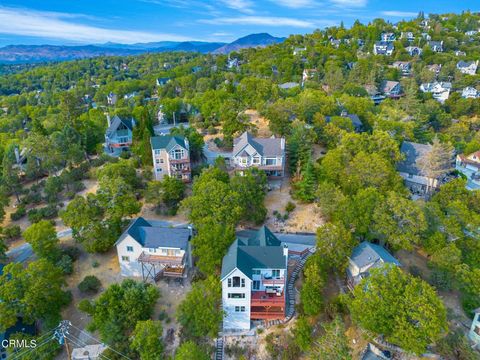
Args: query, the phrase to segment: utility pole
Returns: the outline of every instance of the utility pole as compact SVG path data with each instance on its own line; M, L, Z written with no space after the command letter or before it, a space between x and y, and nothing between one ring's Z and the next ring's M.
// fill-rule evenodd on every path
M67 340L66 335L70 334L69 333L68 331L71 324L71 322L67 320L64 320L60 322L59 326L55 332L54 336L58 341L60 345L64 345L67 353L67 360L71 360L71 356L70 351Z

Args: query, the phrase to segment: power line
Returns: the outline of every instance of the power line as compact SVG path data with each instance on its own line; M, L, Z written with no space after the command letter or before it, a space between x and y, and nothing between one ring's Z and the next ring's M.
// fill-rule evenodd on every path
M71 326L87 336L99 343L101 343L99 340L94 337L83 330L77 327L72 324ZM125 358L126 359L131 360L129 357L116 350L110 346L106 344L105 344L108 348L117 354Z
M10 358L10 360L15 360L19 359L33 351L43 346L54 339L53 337L47 340L46 340L40 344L28 349L23 352L21 351L22 352L12 354L13 357Z
M78 346L83 347L88 346L86 343L79 338L72 335L73 334L68 334L68 339L73 343ZM106 355L100 354L99 355L99 356L107 360L111 360ZM74 338L76 341L75 341L71 338ZM80 345L76 342L80 342Z
M44 345L45 344L54 339L54 332L58 327L58 326L49 330L39 337L35 339L37 343L36 347L34 348L24 349L12 354L13 358L11 359L14 360L22 356L23 356L37 348ZM43 341L47 336L51 336L51 338L45 341Z

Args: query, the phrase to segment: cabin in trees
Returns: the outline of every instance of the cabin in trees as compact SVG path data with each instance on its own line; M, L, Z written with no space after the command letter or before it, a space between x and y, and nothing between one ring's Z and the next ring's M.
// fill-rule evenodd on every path
M153 162L154 174L156 180L162 180L165 175L177 178L185 182L189 182L191 179L191 169L189 144L188 139L182 136L173 136L164 135L160 136L151 137L151 146Z
M116 156L120 155L122 151L128 151L132 144L133 134L132 132L135 125L135 120L132 118L129 119L121 118L116 114L111 120L109 115L107 114L108 127L105 134L105 147L109 154Z
M420 163L420 159L432 151L432 145L428 144L422 144L405 141L401 144L400 152L404 155L405 159L397 164L397 170L405 181L405 184L410 190L414 194L423 196L429 192L430 190L438 187L439 183L437 179L426 176L421 169Z
M234 146L232 156L234 170L242 175L244 170L254 167L264 171L268 177L283 177L285 169L285 139L272 137L270 138L254 138L249 132L244 132L241 136L234 139Z
M353 249L352 254L349 259L349 265L347 269L347 285L352 290L364 278L369 277L371 269L382 267L385 264L392 264L400 267L400 263L386 250L381 246L365 241L364 241Z
M473 87L465 87L462 91L462 98L469 99L475 99L480 97L480 91Z
M412 70L412 66L410 62L404 61L395 61L392 65L392 67L400 71L403 77L404 76L408 76L410 75Z
M432 51L440 53L444 51L444 46L443 48L444 42L442 41L428 41L427 43L430 48Z
M191 267L191 257L190 242L192 235L192 228L178 228L157 226L152 220L148 221L141 217L133 220L125 231L115 243L122 276L142 277L145 282L151 280L156 281L162 277L169 277L182 278L186 277L188 268Z
M116 102L117 104L118 96L112 92L110 92L107 96L107 104L110 106L115 106Z
M354 114L350 114L345 110L343 110L340 115L341 118L349 119L352 125L355 132L359 133L363 131L364 131L363 124L358 115ZM332 116L326 116L325 119L326 123L327 123L331 122L332 118Z
M395 48L393 44L394 43L389 42L379 41L374 44L374 46L373 51L375 55L383 55L390 56L392 55Z
M433 98L441 103L444 103L449 97L452 87L452 83L448 82L435 82L431 83L425 83L421 84L420 89L422 92L427 93L431 93Z
M281 320L285 319L287 273L288 259L288 247L284 246L268 228L263 226L253 238L237 238L230 247L223 259L221 275L222 289L222 303L225 314L223 324L224 330L249 330L251 320Z
M402 95L402 89L401 84L397 81L384 80L381 84L379 89L381 93L385 95L385 96L393 99L397 99L401 97Z
M474 310L474 318L468 335L471 340L472 340L474 344L474 348L480 350L480 308Z
M468 155L462 154L457 155L456 160L456 170L462 173L467 177L468 181L467 185L467 189L472 190L480 190L480 151L477 151Z
M406 50L409 54L409 55L413 57L417 56L421 56L423 52L423 49L417 46L408 46L406 49Z

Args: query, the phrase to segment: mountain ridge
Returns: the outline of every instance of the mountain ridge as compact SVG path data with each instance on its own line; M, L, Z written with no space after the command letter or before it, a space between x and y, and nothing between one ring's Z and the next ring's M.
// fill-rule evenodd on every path
M185 42L164 41L148 43L122 44L109 42L102 44L74 45L9 45L0 48L0 63L6 64L48 62L65 61L103 56L121 56L138 55L144 53L156 53L172 51L178 51L223 54L249 47L261 47L276 43L283 42L286 38L275 37L267 33L261 33L257 34L250 34L240 38L230 43L216 42L189 41Z

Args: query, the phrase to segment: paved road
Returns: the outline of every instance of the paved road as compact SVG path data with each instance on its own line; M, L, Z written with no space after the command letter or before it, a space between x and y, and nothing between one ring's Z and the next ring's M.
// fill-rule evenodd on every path
M26 243L11 249L6 253L8 258L15 262L25 262L33 256L34 254L30 244ZM57 232L57 237L60 238L71 236L72 232L72 229L68 228L67 229Z

